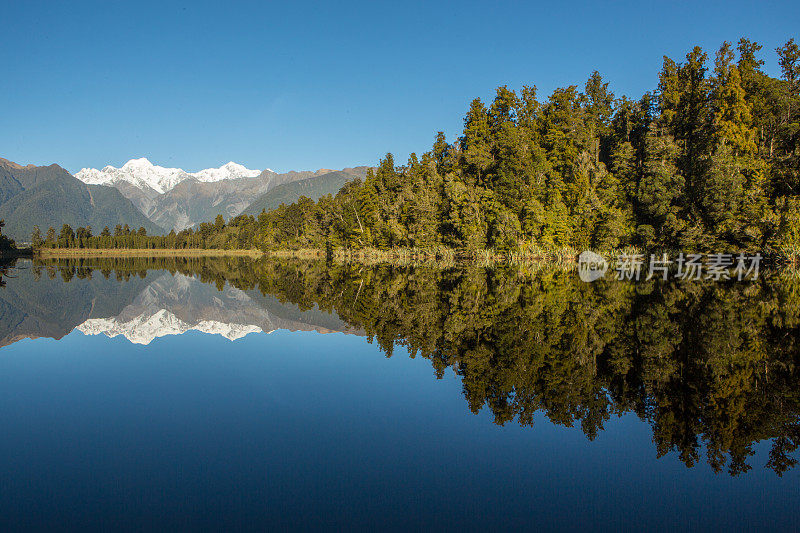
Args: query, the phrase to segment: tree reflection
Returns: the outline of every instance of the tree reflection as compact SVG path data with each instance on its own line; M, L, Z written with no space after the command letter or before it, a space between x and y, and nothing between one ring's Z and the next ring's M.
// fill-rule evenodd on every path
M5 278L9 277L11 268L16 261L12 259L4 259L0 258L0 288L5 287L6 283Z
M594 439L611 417L631 411L650 424L659 457L674 450L689 468L704 458L714 470L737 475L750 469L748 461L757 442L772 440L767 467L781 475L797 463L793 455L800 443L800 369L800 281L777 273L753 282L680 282L655 280L635 283L602 280L591 284L580 282L574 272L562 269L480 268L474 267L376 266L230 258L132 258L128 259L64 259L35 265L59 271L64 280L91 276L93 272L125 280L158 268L195 276L220 288L227 282L241 289L255 289L308 310L316 305L364 331L390 358L398 345L430 361L438 378L451 368L462 379L464 396L472 413L488 407L498 425L513 422L532 427L538 412L560 426L579 426L589 439Z
M726 469L732 476L748 470L754 442L773 439L768 466L780 475L797 462L791 455L798 447L798 348L800 312L797 281L777 276L752 283L680 283L656 281L635 284L615 282L583 283L570 271L523 272L510 269L450 269L336 266L266 263L259 281L261 290L304 306L317 304L367 332L389 357L397 344L407 347L412 357L420 355L430 360L439 378L448 367L461 376L466 399L473 413L487 406L499 425L514 420L523 425L533 425L536 412L543 412L551 422L567 426L579 425L588 438L594 439L610 416L632 411L651 424L659 456L675 450L687 467L698 463L704 448L706 459L715 471Z

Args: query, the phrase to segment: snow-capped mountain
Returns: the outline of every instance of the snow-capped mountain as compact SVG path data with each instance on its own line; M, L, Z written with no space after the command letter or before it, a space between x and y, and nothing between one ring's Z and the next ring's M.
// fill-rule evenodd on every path
M127 321L120 321L114 318L103 318L89 319L75 328L88 335L96 335L103 334L109 337L121 335L127 338L131 343L146 345L151 343L154 339L168 335L178 335L194 330L209 334L218 334L229 340L236 340L249 334L264 331L256 325L236 324L231 324L215 321L202 320L194 324L190 324L181 320L167 309L162 309L150 314L146 313L134 317Z
M350 179L365 178L368 167L345 168L340 172L322 169L315 171L292 171L280 174L268 169L262 171L249 169L232 161L218 168L206 169L191 173L179 168L168 168L155 165L145 158L130 160L120 168L108 166L101 169L85 168L76 173L75 177L87 184L114 187L152 222L165 231L173 230L178 231L206 222L213 221L218 214L228 220L243 213L255 201L276 187L294 182L319 177L348 175ZM304 187L302 193L316 199L313 187Z
M230 179L245 178L254 178L261 174L262 170L252 170L234 162L230 162L218 168L211 168L192 173L179 168L167 168L152 164L147 158L130 159L120 169L109 165L101 169L85 168L76 173L75 177L87 184L115 186L121 182L125 182L143 190L151 189L159 194L163 194L172 189L178 184L188 179L193 179L204 183L217 182Z
M244 178L251 178L256 177L263 171L259 170L252 170L234 162L230 162L217 169L215 168L204 169L191 175L200 182L215 182L229 179ZM271 172L270 168L266 170Z

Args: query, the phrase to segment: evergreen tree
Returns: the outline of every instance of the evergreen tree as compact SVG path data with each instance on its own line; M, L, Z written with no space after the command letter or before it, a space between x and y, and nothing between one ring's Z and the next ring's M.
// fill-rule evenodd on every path
M214 226L217 231L221 230L225 226L225 222L223 216L220 214L218 214L215 219Z
M45 241L42 237L40 229L38 225L35 225L32 233L31 240L31 244L34 249L38 249L43 247Z
M58 237L58 247L65 248L73 246L75 241L75 234L73 230L70 225L65 223L62 227Z
M462 156L467 171L465 175L480 179L493 161L491 151L491 130L488 112L481 100L476 98L471 104L470 109L464 120L464 132L460 140ZM467 184L476 186L477 180Z
M55 229L51 226L48 230L45 241L45 246L50 248L55 246L56 242L56 233Z
M715 66L712 95L713 129L709 170L703 178L701 196L701 205L707 226L718 240L742 245L759 241L761 237L759 223L766 205L763 190L762 167L756 159L757 148L750 107L746 99L738 68L733 63L733 52L730 43L725 42L717 54Z

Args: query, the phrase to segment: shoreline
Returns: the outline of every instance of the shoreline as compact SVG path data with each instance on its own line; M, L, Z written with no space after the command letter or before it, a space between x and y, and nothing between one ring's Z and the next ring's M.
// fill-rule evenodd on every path
M38 258L62 258L85 257L209 257L244 257L259 258L265 254L259 250L230 250L208 249L133 249L129 248L123 249L85 249L57 248L55 249L39 249L33 255Z
M320 248L288 249L264 251L253 249L248 250L198 249L149 249L127 248L122 249L64 248L41 248L27 256L42 259L73 258L102 258L169 257L237 257L312 260L325 260L329 258L336 262L372 264L414 264L451 265L469 263L491 265L502 263L550 263L577 264L577 253L574 249L542 250L526 254L518 253L504 254L486 250L481 251L476 254L469 254L450 248L439 247L435 248L399 248L384 250L372 248L358 249L337 248L329 251Z
M488 266L502 264L520 264L525 265L546 264L558 264L573 267L578 264L579 250L574 248L535 248L519 252L502 253L490 250L480 250L472 253L444 247L429 248L397 248L385 250L372 248L355 249L337 248L329 250L315 248L287 249L263 251L256 249L162 249L126 248L122 249L62 248L24 249L8 255L0 254L2 258L12 259L19 258L79 258L192 257L233 257L314 260L332 260L336 262L371 264L414 264L451 265L469 263ZM794 250L766 252L764 262L796 267L800 266L800 253ZM612 258L621 253L644 253L632 247L627 249L600 251L601 255Z

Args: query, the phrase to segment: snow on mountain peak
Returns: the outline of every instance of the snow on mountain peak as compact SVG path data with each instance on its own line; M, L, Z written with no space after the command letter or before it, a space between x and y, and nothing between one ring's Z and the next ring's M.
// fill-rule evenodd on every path
M251 170L232 161L216 169L212 168L199 171L192 175L200 181L207 182L221 181L226 179L247 178L257 177L262 172L259 170Z
M165 308L152 313L146 313L126 321L120 321L114 318L96 318L87 320L75 328L86 335L98 335L102 334L112 338L121 335L128 339L131 343L146 345L158 338L168 335L179 335L191 330L220 335L231 341L239 339L251 333L263 332L261 328L255 325L241 324L231 324L209 320L202 320L193 325L183 321Z
M146 158L142 157L137 159L131 159L120 168L109 165L100 170L92 168L84 168L75 174L76 178L88 184L95 184L112 186L120 182L127 182L143 190L152 189L160 194L169 191L179 183L187 179L195 179L201 182L215 182L229 179L250 178L258 176L262 171L249 169L232 161L218 168L211 168L192 173L187 172L179 168L167 168L155 165Z
M146 168L154 166L147 158L143 157L136 159L132 159L125 163L122 168L124 169L135 168Z

